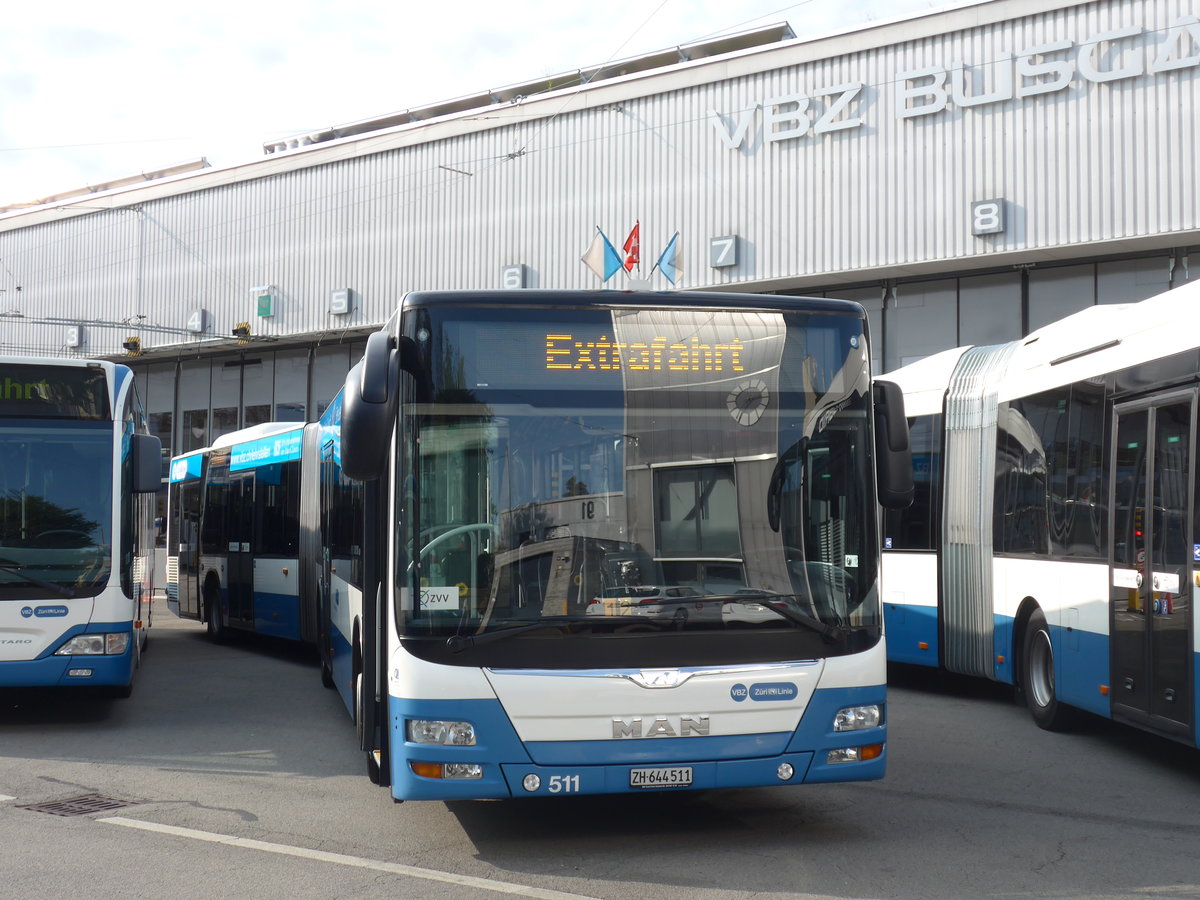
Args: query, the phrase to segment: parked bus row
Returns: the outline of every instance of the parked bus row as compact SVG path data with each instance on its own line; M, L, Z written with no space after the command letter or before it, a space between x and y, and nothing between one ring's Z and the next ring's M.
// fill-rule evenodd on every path
M1200 495L1197 484L1198 400L1200 389L1200 282L1137 303L1091 307L1009 344L947 350L884 376L902 388L914 446L916 501L909 509L888 511L884 531L885 614L890 658L1017 685L1039 726L1058 729L1082 709L1196 746L1200 629L1196 614L1200 591Z
M337 689L357 727L372 777L398 800L506 797L844 781L882 777L886 762L886 657L879 580L879 504L904 505L912 489L906 422L898 389L872 382L865 314L858 304L832 300L720 294L527 293L410 293L368 349L318 423L262 426L222 437L206 450L178 457L171 465L168 573L172 608L206 622L214 638L238 628L317 643L324 683Z
M605 792L880 778L886 762L885 658L1015 684L1040 726L1058 729L1084 710L1196 746L1200 548L1196 447L1200 436L1200 343L1186 327L1200 308L1200 285L1131 305L1093 307L1007 345L952 349L871 382L863 312L856 304L782 297L528 293L409 294L317 424L269 424L226 436L171 463L169 591L172 609L205 622L214 638L243 629L316 644L324 683L339 690L376 779L398 800ZM126 369L116 366L5 361L0 571L0 618L0 683L92 683L127 692L146 616L144 462L151 455ZM106 454L111 483L69 483L81 467L58 456L83 450Z

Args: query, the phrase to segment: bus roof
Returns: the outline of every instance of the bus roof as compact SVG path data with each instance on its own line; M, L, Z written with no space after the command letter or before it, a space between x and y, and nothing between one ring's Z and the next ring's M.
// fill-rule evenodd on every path
M862 305L853 300L774 294L757 294L710 291L634 291L599 290L498 289L481 291L419 291L406 294L401 307L443 305L529 307L551 309L568 305L650 308L722 308L785 311L818 311L862 315Z
M999 392L1001 399L1030 394L1200 347L1200 330L1190 324L1200 320L1200 280L1138 302L1090 306L1036 330L1014 344ZM971 345L940 352L880 376L899 385L905 394L906 413L914 416L939 411L943 394L958 361Z
M112 370L119 364L104 360L64 357L50 357L7 355L0 355L0 365L10 364L39 365L54 367L97 367Z
M235 431L225 433L216 438L209 449L218 449L289 432L304 429L305 423L301 422L266 422Z
M905 416L927 415L940 411L944 394L951 375L960 358L970 347L965 346L942 351L880 376L880 380L892 381L900 387L905 396Z

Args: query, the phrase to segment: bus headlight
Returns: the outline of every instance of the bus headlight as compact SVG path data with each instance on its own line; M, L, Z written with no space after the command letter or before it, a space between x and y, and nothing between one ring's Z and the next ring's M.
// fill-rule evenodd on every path
M840 709L835 715L832 728L836 732L843 732L854 731L878 727L882 720L882 711L880 705L874 704Z
M127 631L116 633L79 635L69 640L55 651L55 655L119 655L124 653L129 645L130 635Z
M409 742L420 744L463 746L473 746L477 743L473 725L469 722L436 720L409 720L407 724L407 738Z

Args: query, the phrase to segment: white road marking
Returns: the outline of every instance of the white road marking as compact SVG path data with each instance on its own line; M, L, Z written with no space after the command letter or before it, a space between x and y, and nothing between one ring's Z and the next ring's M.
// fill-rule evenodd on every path
M0 794L0 802L8 801L18 799L12 796Z
M476 888L482 890L544 900L596 900L586 896L434 870L293 846L174 826L116 816L111 816L95 820L99 822L208 842L378 871L415 878Z

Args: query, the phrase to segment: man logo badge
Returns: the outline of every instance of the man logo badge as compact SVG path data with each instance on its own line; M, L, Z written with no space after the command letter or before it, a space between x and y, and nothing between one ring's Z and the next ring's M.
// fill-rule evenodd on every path
M677 718L674 723L668 716L657 716L643 730L643 719L639 717L612 719L612 735L613 739L632 738L645 738L707 736L710 732L710 721L708 715L686 715Z
M675 669L647 669L626 676L632 681L642 687L651 689L662 688L672 688L677 687L690 679L692 673L685 673Z

